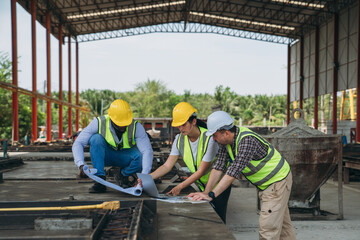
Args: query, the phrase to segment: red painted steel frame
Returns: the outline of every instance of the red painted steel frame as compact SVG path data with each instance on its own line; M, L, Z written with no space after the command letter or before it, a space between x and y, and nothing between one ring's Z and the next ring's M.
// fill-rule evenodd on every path
M68 64L69 70L68 75L69 73L69 80L68 78L69 83L68 90L68 102L71 103L71 37L69 34L68 39ZM71 136L72 134L72 111L71 107L68 107L68 136Z
M79 57L79 51L78 42L76 42L76 105L79 105ZM80 110L76 109L76 131L80 130L79 129L79 111Z
M50 51L51 53L50 44L50 31L51 33L50 24L50 11L46 12L46 42L47 68L47 96L51 98L51 60ZM47 141L51 141L51 102L47 100L47 115L46 134L46 139Z
M332 115L333 129L333 134L337 134L337 101L338 81L338 68L337 70L338 64L338 14L334 14L334 20L333 24L334 30L333 41L334 39L333 54L333 94L332 92L333 100L333 111Z
M356 109L356 142L360 142L360 0L358 2L358 32L357 57L357 90Z
M314 103L314 128L317 129L318 129L318 102L319 84L319 27L316 27L315 34L315 70L315 84Z
M17 30L16 9L16 0L11 0L11 11L12 33L12 84L16 86L18 86L18 76L17 71L18 73L17 52ZM18 142L19 140L19 132L18 111L18 93L19 92L15 91L12 94L12 121L13 127L12 138L13 142Z
M290 99L291 81L291 47L289 43L288 45L288 63L287 80L287 124L291 123L290 122Z
M303 108L303 91L304 75L303 71L304 65L304 39L305 38L301 37L300 42L300 82L299 86L300 90L300 94L299 105L302 110Z
M32 39L32 91L35 92L37 91L37 86L36 67L36 63L37 65L36 58L36 0L32 0L31 3L31 19ZM37 97L33 95L32 100L32 132L31 137L32 135L32 141L35 141L37 138Z
M62 88L62 46L63 42L62 35L62 26L60 23L59 28L59 100L62 101L63 99L62 93L63 95ZM59 139L63 139L63 105L61 104L59 104Z

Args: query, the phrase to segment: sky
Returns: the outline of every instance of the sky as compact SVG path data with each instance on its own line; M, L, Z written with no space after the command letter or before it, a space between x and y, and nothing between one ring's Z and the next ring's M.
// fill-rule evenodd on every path
M221 85L230 89L240 95L247 95L264 94L269 95L286 94L287 84L287 45L259 41L206 33L154 33L121 38L79 43L79 87L80 91L88 89L108 89L121 92L132 91L140 83L150 80L158 80L164 83L168 89L182 95L186 89L194 93L214 93L216 86ZM32 90L31 16L17 3L18 52L19 60L18 86L23 88ZM11 59L11 23L10 0L0 0L0 52L9 54ZM37 22L37 88L39 92L44 92L44 82L46 78L46 30ZM51 91L59 91L59 48L58 40L51 35ZM62 47L63 55L63 90L68 90L68 47L67 43ZM71 44L71 51L72 91L75 91L75 44Z

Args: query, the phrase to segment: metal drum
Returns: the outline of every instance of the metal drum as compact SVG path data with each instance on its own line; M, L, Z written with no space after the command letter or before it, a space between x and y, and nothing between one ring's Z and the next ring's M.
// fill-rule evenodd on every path
M268 136L264 136L282 155L290 164L293 177L293 184L289 202L289 207L296 208L305 208L320 209L320 194L319 189L329 178L336 168L339 159L342 155L342 139L341 135L333 135L325 134L315 129L308 127L304 119L304 112L300 109L293 109L291 121L287 127ZM299 119L295 119L295 112L301 113Z

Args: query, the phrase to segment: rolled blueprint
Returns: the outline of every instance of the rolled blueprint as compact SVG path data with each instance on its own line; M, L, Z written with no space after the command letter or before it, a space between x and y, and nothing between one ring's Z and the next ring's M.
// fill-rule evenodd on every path
M86 165L84 165L83 168L84 173L90 178L99 183L106 186L116 190L119 191L136 196L140 196L142 193L142 188L139 184L135 187L125 188L123 188L117 185L104 180L102 178L98 177L95 175L97 171L97 169L88 169L90 168Z

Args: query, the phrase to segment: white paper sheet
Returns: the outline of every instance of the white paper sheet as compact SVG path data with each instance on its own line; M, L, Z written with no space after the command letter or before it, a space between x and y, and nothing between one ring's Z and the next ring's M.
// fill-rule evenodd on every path
M139 185L135 186L137 187L123 188L117 185L104 180L101 178L94 175L97 171L97 169L88 169L90 168L86 165L84 165L83 170L86 175L90 178L97 182L102 184L106 186L116 190L119 191L136 196L140 196L142 193L143 188Z
M152 199L157 199L155 200L171 203L192 203L192 204L208 202L209 201L203 200L197 201L193 201L190 197L182 196L174 196L167 199L155 198Z

